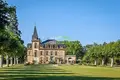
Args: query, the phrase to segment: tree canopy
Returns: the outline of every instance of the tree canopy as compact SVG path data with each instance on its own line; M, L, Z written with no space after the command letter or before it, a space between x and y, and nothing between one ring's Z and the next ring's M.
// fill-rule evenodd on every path
M17 56L19 56L23 54L24 50L24 43L20 36L21 32L18 28L18 22L16 12L16 7L14 6L9 6L5 1L1 0L0 1L0 55L5 55L14 56L12 55Z

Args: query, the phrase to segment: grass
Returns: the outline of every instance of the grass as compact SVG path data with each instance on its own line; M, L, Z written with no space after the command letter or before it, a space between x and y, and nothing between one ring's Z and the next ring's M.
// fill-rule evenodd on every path
M1 79L8 80L120 80L120 68L115 68L99 67L93 67L87 66L71 65L64 65L60 66L46 65L33 65L25 66L21 64L22 65L16 65L11 67L5 68L1 68L0 71L0 79L3 80Z

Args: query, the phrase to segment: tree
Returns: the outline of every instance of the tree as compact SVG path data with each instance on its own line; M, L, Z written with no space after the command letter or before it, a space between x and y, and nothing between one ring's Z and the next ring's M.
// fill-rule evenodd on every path
M115 49L116 50L115 48L116 48L115 45L116 47L116 43L114 42L110 42L108 45L108 56L110 57L111 61L111 67L113 67L114 62L114 58L116 53Z
M111 67L113 67L114 62L114 58L119 56L120 54L120 41L119 40L115 42L110 42L109 45L109 56L111 60Z
M81 41L59 41L56 43L60 44L64 44L66 48L65 47L66 54L71 55L76 55L77 59L80 58L82 58L83 54L83 48L80 42Z
M6 51L7 44L9 40L9 34L5 31L1 30L0 35L0 67L4 66L3 65L3 55L7 54L6 53L5 51Z
M1 0L0 1L0 67L2 67L3 62L3 58L4 50L3 52L5 45L4 47L4 42L8 40L8 35L5 30L5 26L9 24L9 19L7 13L8 13L8 9L7 5L9 5L7 3Z
M87 63L87 66L90 62L90 57L91 59L90 54L88 50L83 57L82 60L84 63Z
M107 57L107 50L106 52L107 48L106 50L106 44L103 43L103 45L100 44L98 47L98 49L97 54L98 52L98 57L102 59L102 66L104 66L106 55Z
M8 6L8 4L2 0L0 0L0 65L2 68L3 61L2 63L3 55L6 56L7 66L9 66L9 55L11 58L11 63L12 61L12 57L15 56L19 57L19 56L23 55L24 50L24 46L23 43L24 43L21 39L21 35L20 37L21 32L18 28L18 22L16 12L16 7L14 6Z

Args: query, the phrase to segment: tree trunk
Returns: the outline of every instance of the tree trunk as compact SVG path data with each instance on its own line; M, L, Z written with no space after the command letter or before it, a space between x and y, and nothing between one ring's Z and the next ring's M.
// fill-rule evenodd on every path
M114 62L114 58L111 58L111 67L113 67Z
M9 66L9 57L10 56L6 55L6 64L8 68Z
M95 60L94 64L96 67L97 63L97 60Z
M10 64L13 65L13 58L11 56L10 60Z
M16 63L16 57L14 57L14 66Z
M102 66L104 66L105 59L103 57L102 62Z
M4 67L3 66L3 55L0 55L0 68Z
M16 61L18 65L18 58L16 58Z

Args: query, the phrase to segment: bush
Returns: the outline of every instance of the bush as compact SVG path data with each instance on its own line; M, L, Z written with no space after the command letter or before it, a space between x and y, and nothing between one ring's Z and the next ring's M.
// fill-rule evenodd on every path
M27 62L23 65L25 66L30 65L30 64L31 63Z
M49 64L56 64L55 61L50 61Z
M34 63L30 63L30 65L34 65Z
M82 63L78 63L78 65L82 65Z

